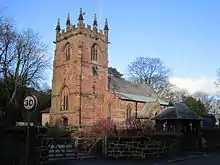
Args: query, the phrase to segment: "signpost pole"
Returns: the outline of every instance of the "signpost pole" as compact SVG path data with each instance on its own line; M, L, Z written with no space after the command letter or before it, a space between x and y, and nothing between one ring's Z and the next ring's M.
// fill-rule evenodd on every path
M27 119L27 128L26 141L25 156L25 161L26 159L25 164L26 165L28 165L29 161L29 154L28 156L29 149L29 145L30 131L30 116L29 112L26 112L27 117L26 115Z
M37 96L31 95L33 96L27 96L24 100L24 107L26 111L26 115L27 127L26 141L25 150L25 165L29 165L29 153L30 137L30 124L31 116L31 112L35 110L37 106L38 101L36 97Z

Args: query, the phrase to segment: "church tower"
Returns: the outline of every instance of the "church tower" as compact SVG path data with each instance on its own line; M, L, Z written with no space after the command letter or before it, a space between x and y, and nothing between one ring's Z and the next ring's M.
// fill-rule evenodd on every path
M108 32L109 30L107 20L105 22L103 30L99 30L96 15L94 15L93 25L85 25L83 12L80 8L77 24L72 26L69 13L66 20L66 28L61 31L60 21L58 18L56 29L56 40L54 43L56 44L53 67L52 94L52 98L50 114L50 124L79 125L81 126L88 125L101 118L107 118L107 112L105 112L105 108L103 103L104 91L108 89Z

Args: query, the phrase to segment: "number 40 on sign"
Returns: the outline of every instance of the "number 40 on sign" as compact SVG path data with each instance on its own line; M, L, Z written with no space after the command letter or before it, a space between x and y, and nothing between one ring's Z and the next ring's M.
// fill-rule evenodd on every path
M32 111L37 107L38 101L36 96L32 95L28 96L24 99L24 108L28 111Z

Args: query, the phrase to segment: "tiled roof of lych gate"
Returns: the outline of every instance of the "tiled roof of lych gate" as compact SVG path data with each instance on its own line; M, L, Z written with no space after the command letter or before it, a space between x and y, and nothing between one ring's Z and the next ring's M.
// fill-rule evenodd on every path
M187 104L181 103L174 103L174 106L169 106L162 111L156 116L152 119L159 120L166 120L179 119L196 120L200 120L203 118L201 117L197 114L191 110L185 105Z
M161 100L157 95L152 89L151 87L145 84L139 84L130 82L121 78L120 78L113 77L109 78L109 91L113 93L117 94L118 97L123 100L127 100L140 102L147 103L158 102L163 105L168 105L168 102Z

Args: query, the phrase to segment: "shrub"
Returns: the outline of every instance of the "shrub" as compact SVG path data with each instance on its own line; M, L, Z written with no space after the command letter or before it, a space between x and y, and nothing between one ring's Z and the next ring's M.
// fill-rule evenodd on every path
M131 136L142 135L153 131L153 123L149 120L141 120L134 118L130 119L123 123L125 127L120 127L120 124L108 119L101 119L94 123L94 125L89 128L87 128L80 130L76 131L70 135L74 137L78 137L80 138L78 142L78 149L84 151L90 151L96 148L98 153L97 145L98 147L102 139L101 136L104 135L108 135L127 136ZM119 127L115 127L118 126L119 126Z
M98 121L91 127L91 128L94 133L100 134L104 133L105 134L110 134L114 133L115 129L115 124L112 120L108 119L103 119Z
M131 135L133 136L138 135L142 134L141 135L149 133L154 132L154 125L153 121L146 119L141 119L131 118L122 123L118 123L108 119L101 119L94 123L94 125L89 128L81 130L76 131L71 135L73 136L91 138L97 138L102 135L115 135L122 136Z
M119 134L122 135L126 136L127 135L131 135L133 136L143 134L141 135L146 134L152 132L154 132L155 131L154 126L154 124L152 120L146 119L137 119L134 117L130 117L132 118L127 119L124 124L121 128L119 126L119 132L120 130Z
M153 121L148 119L137 119L134 117L132 117L128 119L127 118L126 123L127 129L131 129L146 130L153 129L154 125Z
M73 133L72 132L72 136L85 137L96 138L100 136L101 135L112 134L116 130L115 128L115 124L112 120L106 119L102 119L97 121L96 121L93 126L89 127L91 128L82 129L84 130L79 130Z
M48 127L47 135L51 137L58 137L69 136L70 134L69 130L65 127L53 126L48 126L47 129Z

